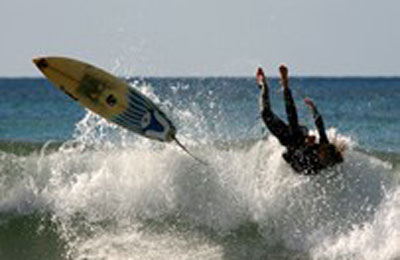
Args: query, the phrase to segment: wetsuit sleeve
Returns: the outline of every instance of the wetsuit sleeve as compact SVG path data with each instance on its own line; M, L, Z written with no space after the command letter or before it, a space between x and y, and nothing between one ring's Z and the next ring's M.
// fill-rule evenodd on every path
M315 123L316 126L320 137L320 143L323 144L328 144L329 142L328 138L327 137L323 120L322 116L319 113L316 107L315 106L313 110L312 110Z

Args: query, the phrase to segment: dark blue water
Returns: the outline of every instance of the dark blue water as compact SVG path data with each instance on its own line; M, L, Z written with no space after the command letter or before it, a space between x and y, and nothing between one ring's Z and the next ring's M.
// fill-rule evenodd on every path
M294 78L291 83L299 112L300 120L310 128L315 128L310 114L302 103L302 99L307 96L313 98L325 120L326 126L337 128L340 133L349 136L363 148L387 152L400 152L400 78ZM152 86L152 90L159 99L163 108L178 126L200 138L239 140L258 138L264 135L262 122L258 117L258 91L253 78L151 78L143 80ZM82 107L57 90L46 80L41 79L20 78L16 79L0 79L0 139L33 142L51 140L66 141L72 136L76 124L86 113ZM281 117L285 118L282 97L277 79L272 79L271 86L273 108ZM181 118L177 110L187 110L203 121L201 125L187 125L185 120Z
M55 89L47 80L41 79L22 79L0 79L0 139L5 140L35 142L47 141L53 139L60 140L64 140L68 139L73 131L75 123L81 119L85 112L82 108L67 98L60 92Z

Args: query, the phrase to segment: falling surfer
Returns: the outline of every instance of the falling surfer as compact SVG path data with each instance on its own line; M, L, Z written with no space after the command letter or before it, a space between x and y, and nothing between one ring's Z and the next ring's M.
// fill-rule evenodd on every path
M262 119L269 130L287 150L281 155L287 163L298 173L309 175L317 174L322 170L343 162L343 153L344 147L339 147L329 142L325 129L323 120L312 100L308 98L304 99L305 103L311 110L319 136L319 142L316 142L316 137L313 135L309 135L307 127L299 125L296 107L289 87L288 76L288 68L281 64L280 69L281 82L283 89L284 99L288 123L288 125L276 115L271 109L268 84L262 68L258 68L256 76L257 83L261 91L260 96L260 111Z

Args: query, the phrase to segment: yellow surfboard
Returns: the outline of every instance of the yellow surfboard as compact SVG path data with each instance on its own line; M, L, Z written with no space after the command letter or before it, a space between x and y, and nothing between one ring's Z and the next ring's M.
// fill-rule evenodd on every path
M70 58L60 57L41 57L33 59L33 61L39 69L56 87L88 109L114 123L134 132L149 138L167 142L175 140L176 129L171 122L159 108L149 99L134 88L120 79L105 71L87 63Z

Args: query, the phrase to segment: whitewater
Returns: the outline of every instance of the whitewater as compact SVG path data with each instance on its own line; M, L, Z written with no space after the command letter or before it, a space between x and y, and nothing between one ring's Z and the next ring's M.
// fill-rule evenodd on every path
M352 136L332 127L328 130L329 138L346 142L348 146L344 163L317 176L303 176L294 173L281 157L284 149L275 138L267 133L262 137L236 141L230 136L224 140L209 133L227 123L212 125L205 122L207 118L194 105L184 109L180 107L172 111L174 119L179 121L178 136L194 154L206 161L208 165L199 164L175 145L147 140L109 123L88 111L74 126L72 137L64 141L48 140L24 153L15 152L18 143L13 143L14 150L0 149L0 230L4 235L0 239L0 259L6 259L87 259L391 259L400 259L400 169L397 155L385 156L362 147ZM145 87L141 91L157 100L151 88ZM171 107L172 100L158 101L165 107Z

